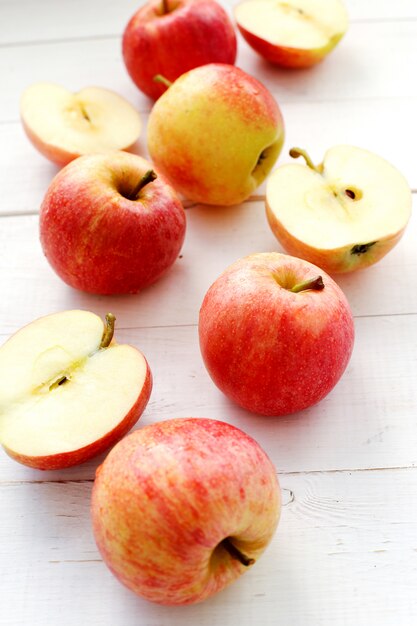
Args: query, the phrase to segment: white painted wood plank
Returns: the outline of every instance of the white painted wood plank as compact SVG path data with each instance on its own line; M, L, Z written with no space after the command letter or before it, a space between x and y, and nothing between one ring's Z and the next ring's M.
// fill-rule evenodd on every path
M404 80L404 62L409 68L417 64L417 49L415 42L417 35L417 21L401 22L364 23L353 24L346 38L324 62L308 70L290 72L269 64L256 55L241 38L237 64L266 84L280 102L350 100L417 96L417 81ZM57 82L75 91L85 86L93 84L113 89L126 97L140 110L149 110L151 103L132 83L123 65L119 38L102 39L10 47L0 48L0 75L8 90L3 90L0 122L17 120L20 95L27 86L38 81Z
M74 0L70 3L58 3L51 0L38 0L35 4L29 0L1 0L0 5L3 27L0 33L0 45L50 40L114 36L121 35L130 17L143 2L136 0L120 0L116 3L106 0L90 0L86 2ZM366 20L374 21L381 20L409 19L417 17L417 7L414 0L368 0L364 2L357 0L345 0L351 22ZM240 0L221 0L220 3L232 14L232 8Z
M362 318L356 320L356 341L353 355L345 374L331 393L319 404L292 417L266 418L251 414L236 406L215 387L204 368L199 349L197 327L156 328L121 331L117 333L118 341L131 343L141 349L149 361L154 379L154 386L150 402L137 427L173 417L207 417L227 421L248 432L264 447L280 472L379 468L412 466L416 464L417 434L417 358L415 348L417 344L417 315L405 316ZM83 465L61 472L41 472L24 467L11 460L0 449L0 481L48 480L56 478L91 479L100 460L95 459Z
M256 252L283 251L269 229L265 216L264 201L257 201L224 210L218 210L197 206L187 210L187 235L181 255L169 272L154 285L137 295L118 297L95 296L77 291L64 284L50 267L42 253L38 235L38 216L4 217L0 219L0 293L5 294L0 300L0 331L3 335L11 333L36 318L58 310L73 308L90 309L103 316L111 309L117 315L119 328L159 326L175 326L197 323L199 307L208 288L226 267L240 257ZM417 218L415 211L403 238L393 250L377 264L365 270L349 275L335 277L350 301L354 315L359 316L417 313L417 290L413 288L417 271ZM414 193L414 207L417 201Z
M289 102L281 105L286 128L286 141L277 166L291 160L287 152L295 145L305 147L316 162L320 162L329 147L339 144L356 145L370 150L389 160L405 175L411 187L417 191L417 170L415 166L415 147L413 141L404 141L404 137L417 137L417 119L415 114L417 99L359 100L339 102ZM37 211L49 184L58 169L35 150L25 135L19 122L0 124L0 144L8 147L0 152L0 171L7 172L2 183L2 195L0 203L0 215L20 214ZM147 114L142 114L143 134L134 151L148 158L146 139ZM265 192L265 183L255 193L262 196Z
M415 623L417 612L417 469L373 472L301 474L281 476L284 504L280 526L268 550L253 568L226 590L199 606L172 608L149 604L122 587L105 567L95 546L90 526L89 503L92 483L1 484L0 542L3 547L0 565L3 597L0 623L9 626L52 626L58 622L64 626L76 623L108 625L179 626L184 624L241 626L274 626L278 623L288 626L331 626L338 624L345 626L410 626Z

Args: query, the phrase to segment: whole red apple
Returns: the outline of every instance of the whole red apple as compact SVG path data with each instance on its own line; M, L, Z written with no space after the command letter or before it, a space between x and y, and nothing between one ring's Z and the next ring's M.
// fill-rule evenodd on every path
M115 446L97 472L92 497L92 515L95 538L105 562L120 581L136 593L151 601L163 604L188 604L201 601L219 591L234 580L256 561L272 538L279 520L280 494L274 467L265 453L253 439L240 430L224 422L208 419L184 418L156 423L134 432Z
M153 80L156 75L161 74L171 82L192 68L214 62L231 64L235 62L237 45L234 27L225 10L215 0L150 0L137 11L130 20L125 30L123 38L123 56L126 67L134 83L151 98L156 99L166 90L165 86Z
M278 253L260 253L238 260L219 277L207 292L200 311L199 326L200 347L206 367L215 384L229 397L247 410L265 415L284 415L304 409L316 403L326 396L338 381L346 367L352 351L354 339L354 325L349 305L343 293L334 281L319 268L303 260Z
M40 234L42 247L49 262L60 277L72 287L92 293L101 294L135 293L157 280L176 260L183 242L186 224L184 209L174 190L161 175L155 174L150 163L138 156L123 152L83 156L73 161L57 174L50 186L43 201L40 214Z

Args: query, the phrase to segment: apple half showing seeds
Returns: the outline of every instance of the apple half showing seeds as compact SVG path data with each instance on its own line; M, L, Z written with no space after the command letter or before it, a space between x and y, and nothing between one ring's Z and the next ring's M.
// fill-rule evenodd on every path
M203 418L177 418L153 424L132 433L116 445L98 469L92 495L92 516L95 539L104 560L115 576L131 590L150 601L171 605L191 604L205 600L228 585L255 563L273 537L279 518L281 504L279 487L274 466L257 442L242 431L224 422Z
M366 267L378 261L389 252L402 236L411 214L412 196L407 182L401 173L384 159L366 150L357 147L341 145L328 150L321 165L315 166L306 152L298 148L292 149L289 154L295 158L302 156L307 164L286 164L276 169L268 179L266 194L266 212L271 229L286 251L314 263L329 273L343 273Z
M139 137L141 130L141 121L138 113L129 102L114 92L103 88L95 87L87 87L77 93L73 93L62 86L50 83L36 83L26 89L21 99L20 112L23 127L28 137L33 144L45 157L61 166L84 154L105 152L111 150L124 150L132 147Z
M99 316L79 309L49 315L32 322L12 336L0 349L0 442L11 457L25 465L39 469L59 469L80 463L102 452L125 435L137 421L147 405L152 387L151 371L145 358L136 348L128 345L118 345L113 338L115 317L108 313L105 326Z
M312 66L322 60L336 45L344 35L348 27L348 16L344 6L340 0L247 0L237 5L235 9L235 17L240 31L250 46L263 57L269 61L288 68L304 68Z

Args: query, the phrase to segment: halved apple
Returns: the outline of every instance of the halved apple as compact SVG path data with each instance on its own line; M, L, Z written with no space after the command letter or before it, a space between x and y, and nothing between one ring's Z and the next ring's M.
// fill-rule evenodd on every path
M138 113L124 98L109 90L97 87L87 87L75 94L61 86L49 83L36 83L27 88L23 94L20 109L21 119L26 133L33 144L45 157L59 165L64 165L81 155L112 150L122 150L130 148L137 140L141 131L141 121Z
M235 9L235 16L240 32L252 48L269 61L290 68L303 68L311 66L320 61L333 49L343 36L348 27L348 16L344 6L340 0L246 0L238 5Z
M371 265L381 259L400 239L411 215L411 191L403 175L384 159L362 148L340 145L328 150L321 165L316 167L303 149L295 148L290 151L292 157L304 156L307 165L285 164L274 171L267 182L266 199L267 218L273 232L287 252L310 261L330 273L348 272Z
M113 342L114 316L106 315L107 327L97 315L87 311L73 310L53 314L36 320L13 335L0 349L0 441L8 454L21 463L39 469L59 469L83 462L101 452L117 441L136 423L147 404L152 388L151 372L144 356L134 347Z

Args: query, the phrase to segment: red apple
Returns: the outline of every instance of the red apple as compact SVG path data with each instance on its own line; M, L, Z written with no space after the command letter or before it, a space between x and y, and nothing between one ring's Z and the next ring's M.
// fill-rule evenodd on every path
M150 0L135 13L126 27L123 38L123 56L127 70L138 88L155 100L166 90L165 86L154 81L154 77L160 73L171 82L192 68L214 62L234 64L236 56L236 37L233 25L224 9L215 0Z
M74 310L53 314L36 320L13 335L0 349L0 403L2 410L0 425L0 441L8 454L21 463L39 469L60 469L83 462L105 450L124 436L137 421L146 407L152 388L151 372L144 356L133 346L119 345L113 340L114 316L107 315L107 328L98 316L86 311Z
M170 420L148 426L129 435L113 449L97 472L92 497L92 515L95 538L105 562L120 581L136 593L153 602L175 605L199 602L219 591L238 577L259 558L275 532L280 512L280 494L274 466L259 445L241 430L223 422L207 419L184 418Z
M303 260L277 253L261 253L241 259L229 267L215 282L207 292L200 311L199 330L201 352L208 371L216 385L229 397L247 410L265 415L284 415L304 409L316 403L326 396L338 381L347 366L353 348L354 334L353 318L346 298L335 282L317 267Z
M151 164L139 156L122 152L84 156L70 163L52 181L42 204L40 216L40 234L42 246L47 259L60 277L72 287L92 293L105 294L135 293L157 280L176 260L184 239L186 223L184 210L174 190L163 177L154 173Z

